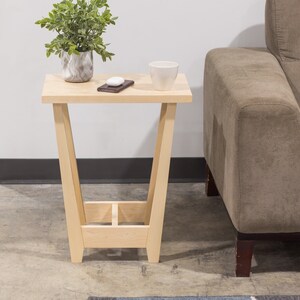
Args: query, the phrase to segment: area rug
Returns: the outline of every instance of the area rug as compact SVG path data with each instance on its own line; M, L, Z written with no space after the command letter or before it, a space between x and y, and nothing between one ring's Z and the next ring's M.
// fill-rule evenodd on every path
M255 299L248 296L232 297L204 297L198 296L196 297L135 297L137 298L131 297L133 298L127 297L129 298L123 297L112 298L106 297L89 297L88 300L255 300Z
M114 298L106 297L89 297L88 300L300 300L300 296L229 296L211 297L201 296L199 297L135 297L137 298L131 297L133 298L127 297L118 297Z

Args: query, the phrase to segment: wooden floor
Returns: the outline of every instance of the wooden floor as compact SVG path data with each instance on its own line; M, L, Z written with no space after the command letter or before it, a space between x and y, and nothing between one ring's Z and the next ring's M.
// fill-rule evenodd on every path
M209 198L205 197L204 184L169 184L161 254L161 262L157 264L148 263L145 250L129 249L119 249L85 250L82 264L75 265L70 262L61 185L12 185L0 186L0 299L86 299L90 296L181 296L204 295L300 295L300 244L275 242L271 243L260 243L256 246L251 278L234 278L235 256L234 250L235 237L233 228L220 198L216 197ZM148 185L82 185L83 196L87 201L120 200L143 200L147 195Z

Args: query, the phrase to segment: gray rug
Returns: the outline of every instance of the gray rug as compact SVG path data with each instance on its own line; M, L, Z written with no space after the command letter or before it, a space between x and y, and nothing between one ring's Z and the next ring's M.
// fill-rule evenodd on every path
M258 300L300 300L300 296L256 296L251 298L253 298L253 300L257 299Z
M251 297L247 296L235 297L200 297L196 296L198 297L135 297L137 298L131 297L133 298L127 297L119 297L115 298L103 297L89 297L88 300L251 300Z
M113 298L107 297L89 297L88 300L300 300L300 296L247 296L234 296L208 297L204 296L202 297L136 297L138 298L122 297Z

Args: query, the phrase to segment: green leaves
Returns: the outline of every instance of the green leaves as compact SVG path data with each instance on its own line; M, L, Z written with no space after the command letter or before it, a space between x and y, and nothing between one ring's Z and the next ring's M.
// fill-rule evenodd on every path
M111 59L114 54L107 51L106 48L109 44L104 44L102 37L108 25L114 25L117 18L112 16L106 0L63 0L59 3L53 4L53 9L49 12L48 17L42 19L34 22L42 28L57 32L57 37L45 45L47 58L52 54L60 55L62 50L72 54L80 55L80 52L90 51L94 51L100 55L103 61Z

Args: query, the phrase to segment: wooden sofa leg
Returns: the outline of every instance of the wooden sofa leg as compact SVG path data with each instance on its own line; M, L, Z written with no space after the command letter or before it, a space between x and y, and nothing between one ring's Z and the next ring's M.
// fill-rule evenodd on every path
M254 241L252 240L240 240L237 236L236 245L236 276L239 277L248 277L250 276L251 268L251 264L253 253L254 245Z
M213 196L219 196L219 193L217 188L212 174L210 170L208 165L206 163L206 177L205 188L206 194L208 197Z

